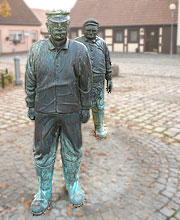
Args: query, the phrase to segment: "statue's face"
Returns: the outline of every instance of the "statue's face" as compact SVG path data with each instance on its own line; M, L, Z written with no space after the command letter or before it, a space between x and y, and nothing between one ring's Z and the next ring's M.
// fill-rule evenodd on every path
M86 25L84 30L84 34L86 38L91 40L96 38L96 37L98 30L98 26L97 25L93 25L89 24L91 25Z
M53 40L58 41L64 41L67 37L67 35L69 27L69 22L63 22L55 23L57 22L48 21L47 26L48 30L50 34L53 39Z

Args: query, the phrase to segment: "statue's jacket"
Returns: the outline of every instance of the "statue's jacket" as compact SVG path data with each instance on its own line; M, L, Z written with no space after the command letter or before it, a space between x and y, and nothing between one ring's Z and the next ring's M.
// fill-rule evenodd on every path
M91 66L89 56L86 47L81 43L67 39L66 43L62 49L58 51L51 42L50 40L42 40L35 43L32 47L29 53L26 67L25 82L25 88L27 96L26 99L27 106L30 108L35 108L36 113L71 113L80 111L82 109L90 109L91 105L91 95L92 77Z
M110 58L109 51L105 42L103 39L97 36L95 37L97 38L91 41L90 41L84 36L74 39L77 41L82 43L87 47L88 51L91 61L92 69L92 73L97 74L105 74L105 76L106 80L110 80L112 78L112 74L111 63Z

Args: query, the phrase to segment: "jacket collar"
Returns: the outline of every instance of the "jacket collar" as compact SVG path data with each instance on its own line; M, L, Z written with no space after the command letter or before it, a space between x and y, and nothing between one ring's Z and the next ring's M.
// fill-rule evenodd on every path
M97 37L97 35L95 39L91 40L87 39L84 35L83 37L86 43L87 42L92 43L96 43L97 39L98 41Z
M48 49L52 51L55 50L56 50L56 48L52 43L49 38L48 43ZM63 47L62 48L63 50L67 50L69 47L69 39L67 39Z

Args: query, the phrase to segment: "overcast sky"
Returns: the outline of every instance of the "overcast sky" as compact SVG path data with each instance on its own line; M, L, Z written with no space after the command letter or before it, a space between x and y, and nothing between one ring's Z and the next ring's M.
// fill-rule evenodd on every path
M76 1L77 0L24 0L27 5L31 8L48 9L46 10L59 9L70 11L71 9L74 5Z

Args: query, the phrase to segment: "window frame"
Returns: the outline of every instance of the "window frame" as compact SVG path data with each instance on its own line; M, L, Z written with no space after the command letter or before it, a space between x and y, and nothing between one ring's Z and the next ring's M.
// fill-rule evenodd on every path
M31 33L32 37L32 41L35 42L38 40L38 35L37 31L32 31ZM34 33L35 35L35 40L33 37Z
M24 43L24 31L9 30L9 41L12 45L13 43L13 41L16 40L19 42L17 43ZM20 41L19 39L19 35L20 33L22 37ZM16 37L12 39L11 36L11 35L15 35Z
M114 32L113 36L114 34L114 42L117 43L124 43L124 29L115 29ZM121 41L117 40L117 38L116 37L118 32L122 32L122 40Z
M138 32L139 33L138 29L134 28L135 29L129 29L128 32L128 43L138 43L139 41L139 36ZM132 41L131 38L131 34L132 32L136 32L137 34L137 38L136 41Z

